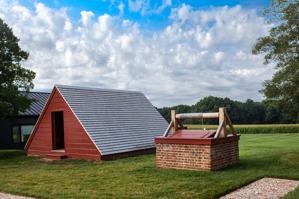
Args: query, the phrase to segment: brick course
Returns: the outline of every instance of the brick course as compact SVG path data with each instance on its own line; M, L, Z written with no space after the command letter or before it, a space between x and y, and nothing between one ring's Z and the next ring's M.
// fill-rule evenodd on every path
M156 143L156 164L158 167L165 168L188 169L193 170L216 170L221 169L234 164L238 163L239 159L239 148L238 146L239 136L233 136L229 137L216 139L173 139L166 137L159 137L155 139Z

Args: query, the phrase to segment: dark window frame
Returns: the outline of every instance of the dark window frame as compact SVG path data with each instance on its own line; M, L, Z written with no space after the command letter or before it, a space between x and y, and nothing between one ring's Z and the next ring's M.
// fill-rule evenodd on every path
M13 144L24 144L26 143L28 139L27 140L22 142L22 128L20 127L25 126L32 126L32 129L33 130L35 124L12 124L11 127L11 139ZM19 139L18 142L15 142L14 137L14 127L17 127L18 129L18 135ZM29 136L31 135L32 131L31 130L31 132Z
M13 144L21 144L22 143L21 140L21 129L19 124L15 124L17 125L12 125L11 128L11 139ZM15 131L14 133L14 128L17 127L18 129L17 134L18 132L18 139L19 137L18 142L15 142L14 135Z

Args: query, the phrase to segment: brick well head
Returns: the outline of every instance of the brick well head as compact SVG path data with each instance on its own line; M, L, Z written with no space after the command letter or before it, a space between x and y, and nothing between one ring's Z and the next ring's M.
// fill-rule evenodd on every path
M218 170L235 164L239 162L239 144L238 146L240 135L235 135L222 138L201 138L197 136L191 137L185 136L157 137L155 138L156 148L156 163L157 167L166 168L184 169L195 170Z

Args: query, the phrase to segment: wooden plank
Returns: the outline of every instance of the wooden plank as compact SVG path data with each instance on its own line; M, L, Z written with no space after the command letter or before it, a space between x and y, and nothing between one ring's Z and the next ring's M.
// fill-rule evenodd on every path
M221 121L221 122L218 127L214 136L214 138L218 138L219 136L224 123L224 121Z
M230 119L226 110L225 111L225 117L226 115L227 122L234 136L235 134L236 136L236 132Z
M199 118L197 119L206 118L217 118L219 117L219 113L217 112L213 112L215 113L188 113L176 114L176 119L184 119Z
M172 127L172 131L173 133L177 130L177 126L176 111L175 110L171 110L171 122L173 123Z
M225 113L225 109L224 107L220 107L219 110L219 123L220 125L223 121L222 128L221 126L219 137L226 137L226 120Z
M163 135L165 137L167 137L171 128L173 124L173 121L171 121L169 125Z

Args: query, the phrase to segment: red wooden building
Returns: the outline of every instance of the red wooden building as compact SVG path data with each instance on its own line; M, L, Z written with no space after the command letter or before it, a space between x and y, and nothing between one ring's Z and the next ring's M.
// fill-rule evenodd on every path
M134 155L143 153L152 152L155 146L154 141L154 137L162 135L168 124L155 108L141 92L86 88L81 87L63 86L58 85L54 87L52 92L39 118L25 147L25 150L28 155L39 155L54 159L70 158L81 159L92 159L96 160L105 159L112 159L117 157Z

